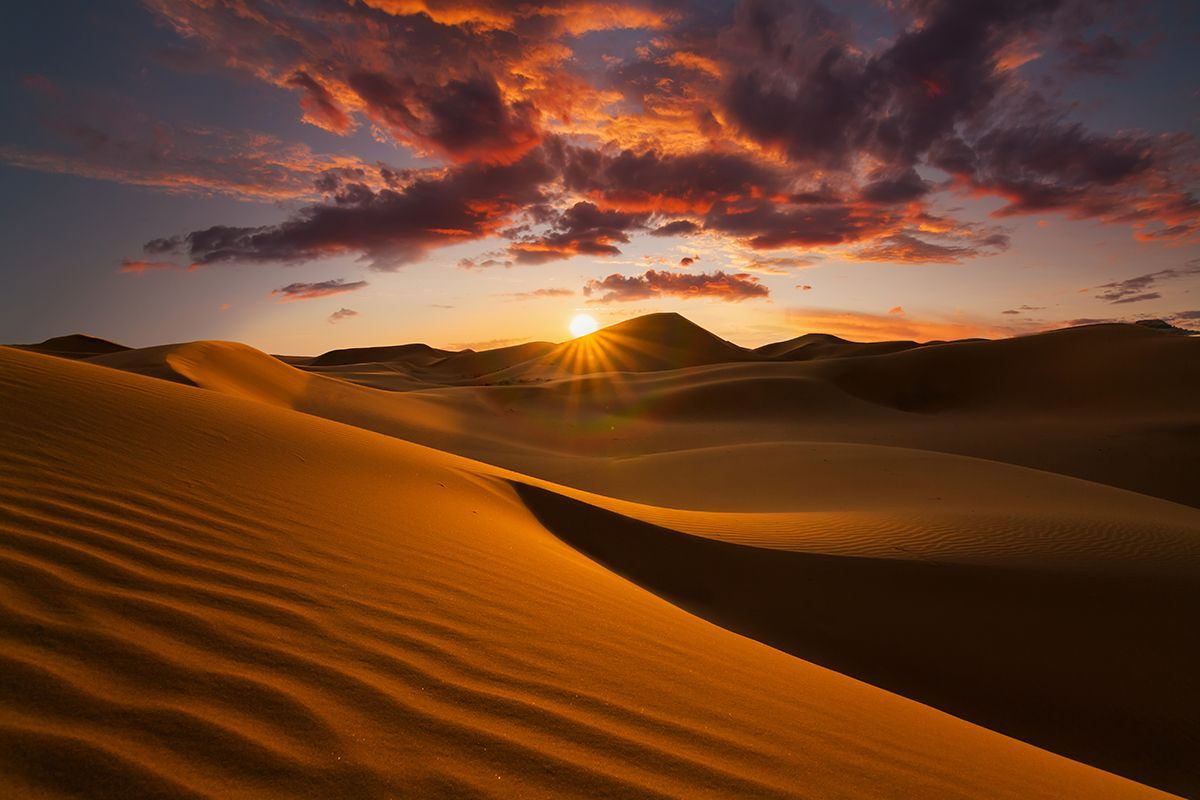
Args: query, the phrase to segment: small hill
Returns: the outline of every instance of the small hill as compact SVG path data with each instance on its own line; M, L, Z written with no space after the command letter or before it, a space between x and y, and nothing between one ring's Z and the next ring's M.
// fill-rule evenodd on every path
M329 351L312 359L307 365L312 367L341 366L354 364L400 362L412 365L427 366L455 353L453 351L443 350L421 343L399 345L352 348Z
M1200 390L1200 349L1194 339L1136 324L1112 323L1069 328L997 341L977 340L928 345L879 359L838 361L813 365L815 373L855 397L907 412L928 413L988 410L1048 414L1069 410L1075 415L1094 414L1098 415L1151 414L1163 409L1174 413L1190 405Z
M915 341L853 342L829 334L809 333L793 339L761 346L753 351L760 355L777 361L802 361L872 355L880 355L903 351L923 346Z
M104 339L83 334L73 334L46 339L38 344L12 345L16 347L44 354L68 358L86 358L97 355L126 351L131 348Z
M522 344L480 351L466 350L451 354L430 366L437 374L447 377L476 377L512 367L545 355L557 347L553 342L536 341Z
M667 370L720 363L764 360L752 351L720 338L677 313L656 313L624 321L559 345L529 366L560 373L574 374L611 371L644 372Z

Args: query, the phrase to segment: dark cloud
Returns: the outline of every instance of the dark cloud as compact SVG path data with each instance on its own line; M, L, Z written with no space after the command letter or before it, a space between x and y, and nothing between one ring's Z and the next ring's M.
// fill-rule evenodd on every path
M1026 305L1022 305L1015 309L1008 309L1000 312L1005 315L1019 315L1029 311L1045 310L1045 307L1038 307Z
M723 198L778 194L787 183L786 177L776 167L745 154L718 152L702 152L673 155L651 150L640 152L624 150L614 155L554 142L552 146L552 158L560 168L566 187L589 196L609 206L662 213L703 212ZM695 232L677 220L664 227L676 226L661 235Z
M554 220L548 233L542 235L522 237L508 249L517 263L534 264L567 258L577 255L610 256L621 253L616 244L629 242L627 230L644 225L647 214L600 209L593 203L580 201L569 207Z
M1094 296L1111 304L1124 304L1162 298L1161 292L1150 291L1160 282L1180 279L1200 275L1200 263L1193 262L1183 267L1166 269L1096 286L1098 293Z
M359 315L359 312L346 308L341 308L330 314L327 321L332 324L334 324L343 320Z
M910 166L937 140L951 132L961 123L976 119L1004 87L1006 75L995 68L1003 49L1025 33L1047 24L1061 3L1054 0L1013 0L1009 2L922 2L906 4L920 23L911 25L880 53L866 54L852 44L848 23L818 3L788 0L750 0L739 5L734 26L723 40L736 68L723 101L732 123L757 140L784 152L794 161L848 169L855 155L864 150L899 168Z
M696 233L700 230L700 225L690 220L677 220L664 224L650 231L650 235L657 236L684 236Z
M910 168L896 174L873 176L873 180L862 188L860 197L866 202L886 204L910 202L921 198L931 190L932 185L920 177L915 170Z
M971 146L957 139L945 144L945 159L940 150L934 153L933 164L967 181L972 188L1002 195L1009 203L998 213L1007 215L1047 211L1068 208L1089 217L1113 213L1127 195L1125 187L1154 166L1158 146L1148 137L1136 135L1101 136L1088 133L1081 125L1043 124L993 129Z
M495 80L481 76L460 80L451 80L437 86L423 86L375 72L355 72L348 77L348 84L367 105L368 112L398 139L410 139L443 153L456 161L478 160L493 163L511 163L539 142L536 109L528 102L506 103Z
M712 298L733 302L770 296L769 291L756 277L744 273L730 274L720 271L709 273L676 273L651 269L639 276L610 275L602 280L590 280L582 291L594 303L624 302L663 296L686 298Z
M271 295L280 298L280 302L316 299L359 290L369 285L366 281L360 281L348 282L343 279L332 279L318 282L296 282L271 291Z
M359 254L369 259L374 269L391 270L422 257L429 249L476 240L493 233L519 209L542 198L541 185L553 176L536 152L511 165L465 164L434 178L420 178L398 190L387 188L375 191L362 184L344 185L330 202L308 206L281 224L251 228L216 226L169 240L154 240L146 245L156 254L180 248L198 265L228 262L271 262L296 263L339 254Z

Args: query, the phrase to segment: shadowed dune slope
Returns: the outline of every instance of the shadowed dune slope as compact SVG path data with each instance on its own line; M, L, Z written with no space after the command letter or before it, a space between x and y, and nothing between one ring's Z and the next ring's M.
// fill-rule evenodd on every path
M1026 413L1107 413L1118 415L1128 411L1175 410L1196 399L1200 390L1200 339L1174 335L1136 325L1108 324L1073 328L1002 340L960 342L925 347L876 359L846 360L814 364L812 373L867 401L909 412L928 413L971 410L989 410Z
M799 660L696 618L603 568L547 532L509 486L480 464L320 419L185 386L0 348L0 604L0 682L0 785L13 797L485 797L1154 797L1155 791L1013 740Z

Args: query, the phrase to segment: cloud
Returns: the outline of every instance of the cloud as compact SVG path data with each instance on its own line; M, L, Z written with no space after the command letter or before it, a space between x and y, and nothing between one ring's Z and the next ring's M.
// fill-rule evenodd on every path
M302 282L296 282L277 289L272 290L270 294L280 298L280 302L316 299L355 291L370 285L365 281L348 282L343 279L332 279L323 281L310 283Z
M439 152L455 161L481 160L490 163L512 163L539 142L538 112L529 101L507 102L495 80L481 75L462 80L452 79L440 85L424 86L376 72L360 71L348 75L348 85L364 102L368 114L399 141L410 141Z
M513 266L513 261L509 259L500 257L504 254L496 254L486 255L473 258L462 258L457 262L457 266L462 269L472 270L473 269L487 269L495 267L510 268Z
M1186 136L1127 131L1103 135L1071 121L1072 108L1021 67L1029 61L1052 56L1073 70L1104 71L1130 54L1131 42L1097 30L1099 16L1082 0L999 2L900 1L888 4L898 28L864 43L853 20L814 0L744 0L736 4L681 4L673 1L520 3L509 0L373 0L331 8L316 0L258 6L143 0L198 65L233 71L298 97L301 119L338 136L362 129L430 164L407 172L246 134L170 130L172 147L155 149L159 129L145 120L74 132L75 148L52 153L0 152L8 161L179 191L222 192L243 198L315 201L276 226L216 225L167 239L196 263L293 263L331 256L361 257L377 269L394 269L444 247L496 236L509 240L505 253L458 261L463 268L538 264L580 256L618 256L635 237L703 235L759 251L787 249L837 254L852 260L948 264L996 254L1011 244L1003 228L932 211L946 193L1002 198L996 217L1052 212L1131 227L1141 241L1187 241L1200 235L1200 201L1193 196L1195 143ZM579 37L588 32L619 29L618 38Z
M321 195L315 184L327 173L350 170L366 175L371 165L353 156L316 153L306 144L285 141L276 136L255 131L174 124L145 114L126 100L77 91L63 92L44 98L40 117L44 132L37 147L0 143L0 162L26 169L79 176L145 187L173 194L222 195L253 201L313 199Z
M343 320L353 317L358 316L360 312L347 308L341 308L329 315L327 321L331 324L335 324Z
M1100 291L1094 296L1111 304L1125 304L1162 298L1161 292L1151 291L1159 282L1182 279L1192 276L1200 276L1200 262L1193 262L1186 266L1179 268L1170 268L1100 285L1094 288Z
M786 275L797 269L812 267L819 263L817 258L808 256L804 257L783 256L779 257L757 257L740 260L737 264L739 269L746 272L769 275Z
M879 261L913 263L936 263L957 264L966 259L999 253L1007 249L1009 245L1008 235L1000 233L988 234L966 244L955 244L931 242L906 233L897 233L886 237L871 245L854 251L852 255L854 259L862 261Z
M575 291L565 288L551 287L522 292L512 293L508 295L513 298L525 300L572 296L575 295Z
M904 308L900 306L896 306L889 309L888 313L894 315L904 315L905 313Z
M120 273L142 274L146 272L174 269L180 268L175 263L166 261L153 261L143 260L123 259L120 264L117 271Z
M602 280L589 280L583 290L583 294L591 298L588 302L595 303L625 302L663 296L672 296L686 299L695 298L712 298L730 302L769 297L769 289L755 277L746 273L730 274L720 271L709 273L680 273L652 270L638 276L610 275Z
M650 231L650 235L657 236L684 236L696 233L700 230L700 225L690 220L677 220L664 224Z
M303 70L298 70L287 79L287 84L301 89L306 93L300 104L304 110L304 121L336 134L347 134L356 127L354 120L340 105L327 88Z

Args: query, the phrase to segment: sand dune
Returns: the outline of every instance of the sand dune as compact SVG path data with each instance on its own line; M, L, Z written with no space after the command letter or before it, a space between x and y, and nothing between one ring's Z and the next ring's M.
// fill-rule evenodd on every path
M696 512L638 506L519 483L518 490L550 530L615 571L706 618L788 652L1047 748L1160 786L1194 789L1193 744L1200 733L1200 695L1191 679L1200 648L1191 634L1200 577L1200 512L1104 487L1000 465L941 456L956 463L929 470L936 477L955 471L964 485L999 476L1002 485L979 503L954 494L952 480L936 509L875 501L876 508L767 514ZM858 490L886 496L888 489L860 474Z
M396 362L408 364L423 365L432 363L451 355L453 351L438 349L422 343L400 345L341 349L327 352L311 359L308 365L316 367L339 366L368 363L387 363Z
M758 354L724 341L674 315L653 315L557 346L540 343L472 352L314 366L228 342L200 342L99 354L79 363L2 349L6 608L12 608L3 668L23 692L6 705L2 733L20 748L3 771L22 796L80 791L61 763L87 764L109 795L387 796L411 785L416 795L1141 797L1151 791L1060 756L1186 795L1200 789L1193 756L1200 697L1191 673L1200 656L1191 628L1200 604L1199 341L1139 326L1096 326L1004 341L933 344L869 356L824 337L805 337Z
M758 360L754 352L720 338L678 314L672 313L656 313L617 323L594 333L559 345L538 359L497 375L499 379L556 377L591 372L623 371L628 372L644 372L746 360Z
M412 796L861 797L1151 797L1155 791L996 734L720 629L615 575L546 531L513 490L483 465L328 421L209 391L11 350L0 350L3 570L4 684L0 778L10 796L177 797Z
M907 350L921 346L915 341L891 341L862 343L848 341L832 335L811 333L785 341L773 343L756 348L755 353L774 360L801 361L869 355L880 355Z

